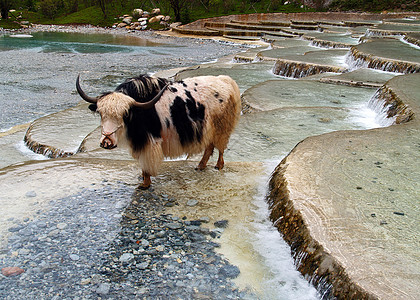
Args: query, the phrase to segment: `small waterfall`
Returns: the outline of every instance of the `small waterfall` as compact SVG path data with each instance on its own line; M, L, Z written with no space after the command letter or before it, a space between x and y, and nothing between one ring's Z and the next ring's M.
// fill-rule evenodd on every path
M353 71L357 69L364 68L368 68L368 63L364 60L363 59L354 57L350 51L346 54L345 62L346 60L346 63L349 67L349 71Z
M319 47L319 48L336 49L347 49L351 48L351 45L339 42L329 41L325 40L313 39L311 42L310 46Z
M376 122L384 127L392 125L397 124L405 123L413 119L414 115L413 111L399 99L393 91L385 85L377 91L374 96L370 99L368 103L368 107L377 113Z
M24 137L24 142L27 147L32 151L37 154L40 154L46 156L44 157L53 158L68 157L74 155L75 153L56 148L52 146L46 145L40 142L35 141L32 137L31 133L33 126L33 124L31 124L26 132L25 136Z
M283 60L277 60L272 69L273 74L286 77L295 78L300 78L322 73L329 72L338 73L342 73L346 71L340 67L327 66L311 64L299 62Z
M404 32L389 31L386 30L376 29L368 28L370 29L367 29L365 34L364 36L365 38L376 37L384 37L399 36L403 36L404 34Z
M239 55L235 55L232 61L234 63L251 63L255 61L256 57L251 57Z
M352 47L350 51L350 56L348 60L348 63L352 70L353 69L363 67L385 71L390 72L402 73L407 74L420 72L420 64L413 63L383 58L374 56L370 54L366 54L359 51L356 47Z

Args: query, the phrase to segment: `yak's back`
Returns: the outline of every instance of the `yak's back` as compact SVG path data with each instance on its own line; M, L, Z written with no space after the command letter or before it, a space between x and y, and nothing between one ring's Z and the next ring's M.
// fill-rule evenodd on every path
M162 88L168 83L168 79L161 78L145 75L140 75L140 76L127 79L115 89L116 92L120 92L124 94L129 96L138 102L145 102L150 101L153 97L157 95Z

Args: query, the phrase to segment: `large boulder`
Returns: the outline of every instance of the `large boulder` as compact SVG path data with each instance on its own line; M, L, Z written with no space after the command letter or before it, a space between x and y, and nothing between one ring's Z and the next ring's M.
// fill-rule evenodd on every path
M141 9L134 9L132 14L133 18L137 19L141 17L143 14L143 10Z
M156 8L152 10L151 15L159 15L161 12L162 11L158 8Z
M155 16L149 19L149 23L152 23L159 22L166 17L162 15L157 15L159 16Z
M176 23L172 23L170 24L170 28L174 28L183 24L180 22L174 22Z
M128 25L130 25L132 21L133 17L129 16L125 17L122 21L124 23Z

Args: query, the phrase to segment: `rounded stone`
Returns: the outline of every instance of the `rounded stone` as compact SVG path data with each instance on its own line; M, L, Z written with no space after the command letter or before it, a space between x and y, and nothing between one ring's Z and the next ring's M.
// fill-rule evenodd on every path
M18 267L5 267L1 269L2 276L3 275L7 277L16 276L21 274L25 272L24 270Z
M101 283L96 290L96 293L104 295L108 294L110 289L110 284L108 283Z
M119 259L121 263L122 262L128 262L132 260L133 258L134 260L134 255L131 253L125 253L121 255Z
M194 199L190 199L190 201L189 199L186 205L192 207L192 206L196 206L198 203L198 201Z
M70 254L70 256L69 256L71 260L76 261L80 259L79 255L75 254Z

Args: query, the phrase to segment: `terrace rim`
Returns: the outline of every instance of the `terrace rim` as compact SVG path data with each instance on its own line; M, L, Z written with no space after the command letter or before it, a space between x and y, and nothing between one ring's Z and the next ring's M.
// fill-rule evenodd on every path
M379 13L357 13L335 12L308 12L306 13L260 13L241 15L232 15L201 19L188 24L178 26L172 29L175 33L188 35L209 36L223 36L222 29L226 28L226 24L238 22L258 26L264 25L289 26L292 22L297 26L309 26L328 25L347 26L351 27L355 26L372 25L372 21L381 21L385 20L412 17L420 18L420 12L411 12ZM303 23L301 21L308 21ZM249 26L247 29L250 30Z

